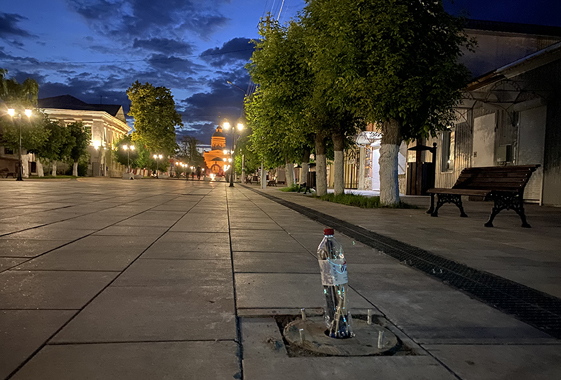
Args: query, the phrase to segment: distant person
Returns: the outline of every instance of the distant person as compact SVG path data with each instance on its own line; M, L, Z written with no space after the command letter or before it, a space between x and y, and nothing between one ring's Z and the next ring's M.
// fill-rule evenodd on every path
M199 181L201 177L201 168L199 165L196 169L196 174Z

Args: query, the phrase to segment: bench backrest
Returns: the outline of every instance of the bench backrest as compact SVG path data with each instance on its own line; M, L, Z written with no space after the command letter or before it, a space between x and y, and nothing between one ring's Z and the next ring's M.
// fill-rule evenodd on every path
M464 169L461 173L453 188L458 189L491 190L502 191L523 191L532 174L540 165L520 165L518 166L475 167Z

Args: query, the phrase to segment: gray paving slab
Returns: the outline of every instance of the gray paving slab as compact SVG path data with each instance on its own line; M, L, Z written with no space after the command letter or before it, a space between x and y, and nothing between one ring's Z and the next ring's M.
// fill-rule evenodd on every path
M226 233L214 233L204 232L200 233L174 232L170 231L159 239L143 254L142 258L175 259L199 259L203 260L210 259L225 259L230 260L230 250L229 235Z
M156 237L160 236L166 232L170 227L148 226L121 226L113 225L98 231L93 235L102 236L152 236Z
M237 304L238 308L270 308L274 309L291 308L311 308L324 307L325 300L323 294L323 288L321 284L321 280L318 269L318 274L269 273L235 273L237 296ZM373 306L353 290L349 288L348 297L349 310L356 308L367 309Z
M95 230L81 229L75 229L61 228L49 226L44 226L28 230L14 233L9 235L9 239L19 239L50 240L56 240L68 242L84 237L95 232Z
M463 380L552 380L561 378L561 345L430 345L425 347L429 352L442 362Z
M228 290L202 286L184 286L170 287L109 287L93 301L61 331L53 338L53 342L64 343L154 341L205 340L224 339L236 339L236 331L233 294L232 287Z
M170 231L173 232L191 232L214 233L219 233L228 232L228 220L224 217L226 212L214 213L210 214L206 213L196 213L192 211L188 213L173 226Z
M308 253L296 252L287 253L271 252L233 252L234 262L234 268L235 272L257 273L261 272L266 273L314 273L319 274L319 266L317 260Z
M340 379L351 380L377 379L424 380L457 380L459 379L441 365L433 358L425 356L379 356L366 358L354 357L305 357L262 360L258 358L244 360L243 364L244 372L244 380L282 380L291 379L324 380Z
M117 380L160 379L174 379L197 380L202 379L215 380L240 378L240 369L237 356L237 344L233 342L163 342L159 343L134 343L48 346L43 349L12 378L16 380L45 379L70 380L82 379Z
M29 259L27 258L12 258L0 257L0 272L16 266L21 263Z
M131 265L111 286L171 286L204 287L206 292L216 292L217 296L222 293L227 294L232 293L233 279L230 260L179 260L143 259L141 258Z
M284 231L271 231L247 230L231 230L232 251L242 251L247 252L251 251L266 252L307 252L305 248Z
M1 222L0 225L0 235L6 235L21 231L28 229L35 228L44 224L45 223L40 223L30 222L26 223L8 222Z
M75 311L52 310L0 310L0 379L6 378L26 360L75 314Z
M528 325L454 290L428 290L404 289L399 291L378 289L367 289L355 281L352 286L355 290L379 308L385 315L389 319L417 342L426 344L437 343L504 343L551 342L554 338Z
M186 214L184 212L170 211L148 211L139 215L131 217L116 224L118 226L136 226L155 227L170 227L174 224Z
M254 221L249 221L245 219L241 221L234 219L230 219L230 228L233 230L272 230L283 231L282 227L272 221L267 222L267 221L258 222Z
M5 309L80 309L115 278L118 273L110 272L81 272L59 271L47 271L27 272L10 270L0 273L0 308Z

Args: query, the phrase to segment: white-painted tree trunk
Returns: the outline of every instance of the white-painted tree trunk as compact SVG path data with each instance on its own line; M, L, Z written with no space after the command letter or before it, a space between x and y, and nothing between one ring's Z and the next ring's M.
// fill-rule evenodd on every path
M44 168L42 163L39 158L36 159L37 171L38 177L44 177Z
M309 172L309 163L307 162L303 162L301 166L302 166L300 170L300 183L304 183L307 182L307 176Z
M287 162L285 166L286 178L286 184L289 188L290 187L294 184L294 164L290 162Z
M54 176L56 176L57 162L58 161L53 161L52 164L52 171L51 175Z
M327 195L327 177L326 154L316 154L316 193L318 196Z
M78 162L74 162L73 165L73 173L72 175L76 177L78 176Z
M262 189L266 189L267 184L266 181L266 174L264 168L264 164L262 160L261 167L261 187Z
M381 144L380 149L379 168L380 166L380 200L381 204L387 206L396 205L400 202L399 193L398 170L398 161L399 145L391 144Z
M334 191L335 195L344 194L344 151L334 151Z
M26 155L22 155L21 159L22 163L22 177L24 178L28 178L29 176L29 154L24 154Z

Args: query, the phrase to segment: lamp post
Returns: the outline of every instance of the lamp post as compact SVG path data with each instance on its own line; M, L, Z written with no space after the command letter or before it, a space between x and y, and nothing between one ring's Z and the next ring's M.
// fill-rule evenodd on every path
M230 126L230 123L226 122L223 124L225 130L229 130L231 128L232 132L232 146L231 155L230 176L230 183L229 187L234 187L233 182L233 169L234 163L235 137L235 128ZM244 125L241 123L237 123L237 128L240 132L244 129Z
M23 181L23 168L21 155L22 151L22 137L21 122L22 114L18 112L19 126L19 149L18 153L19 159L18 157L19 166L18 175L16 180L19 181ZM12 120L12 123L15 124L13 119L16 114L16 113L15 109L11 108L7 110ZM30 109L25 109L24 114L28 117L28 121L29 120L32 114L32 110Z
M133 145L129 145L125 144L124 146L123 144L123 148L126 152L127 150L127 161L128 173L130 173L130 151L134 151L135 150L135 146Z
M159 178L159 160L163 158L162 154L156 155L158 154L154 154L153 157L157 162L157 165L156 178L160 179Z

